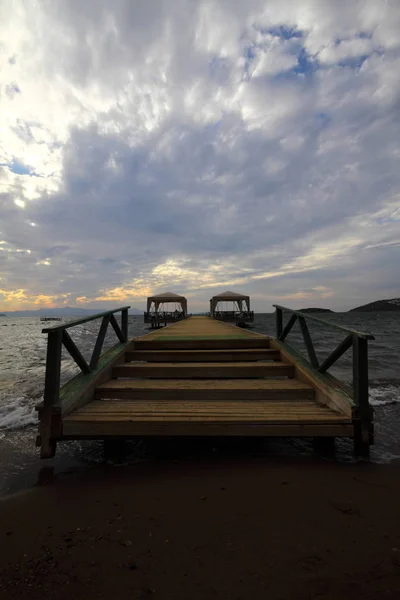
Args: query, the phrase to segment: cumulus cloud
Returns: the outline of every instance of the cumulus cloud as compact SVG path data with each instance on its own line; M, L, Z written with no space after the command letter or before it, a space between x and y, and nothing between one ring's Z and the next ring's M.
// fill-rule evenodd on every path
M168 289L189 295L193 310L206 308L209 296L230 286L251 293L257 310L271 310L272 301L288 301L294 306L319 302L338 309L400 293L394 282L399 281L400 157L400 4L393 2L358 1L228 1L150 0L145 3L98 0L42 0L31 4L15 0L12 12L2 3L0 9L0 309L58 305L111 306L121 302L143 307L146 295Z

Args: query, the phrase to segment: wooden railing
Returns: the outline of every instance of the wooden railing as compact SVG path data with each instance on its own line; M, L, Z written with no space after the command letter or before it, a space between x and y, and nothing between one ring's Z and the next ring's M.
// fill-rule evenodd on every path
M298 321L310 365L314 371L323 374L338 361L341 356L351 348L353 352L352 361L352 384L349 390L355 409L355 417L361 421L369 422L371 418L371 408L369 404L368 388L369 384L368 375L368 340L375 340L374 336L370 334L361 332L344 327L330 321L299 311L294 310L278 305L273 305L276 310L276 337L278 341L284 342L297 320ZM325 327L341 332L346 335L345 339L320 363L307 324L307 320L313 321ZM290 317L284 326L283 319L283 312L289 313Z
M52 327L44 328L41 333L48 333L46 365L44 397L44 408L54 405L57 401L60 388L62 346L66 347L65 348L84 374L88 374L95 370L98 364L101 354L107 330L109 325L113 328L120 343L126 343L128 339L128 309L131 307L123 307L71 321L66 323ZM87 362L66 329L68 329L98 319L102 319L99 330L90 361ZM117 321L114 314L121 311L121 327Z
M122 352L128 343L128 312L129 306L119 308L96 314L51 327L43 328L42 333L48 334L45 380L43 403L37 407L39 411L40 419L39 435L36 443L41 446L41 458L48 458L54 455L56 442L59 432L60 424L59 415L70 411L73 406L74 398L83 394L85 389L89 389L93 377L97 377L99 369L103 369L105 363ZM86 360L67 330L73 327L87 323L101 318L101 322L90 360ZM82 372L75 377L60 389L62 349L63 345ZM118 338L118 343L102 355L102 351L109 324ZM121 324L116 321L115 314L121 312Z

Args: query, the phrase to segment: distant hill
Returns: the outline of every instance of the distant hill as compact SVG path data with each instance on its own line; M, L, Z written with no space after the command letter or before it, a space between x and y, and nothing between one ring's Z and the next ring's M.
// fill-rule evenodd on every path
M321 308L317 308L311 307L313 308L306 308L300 309L300 312L309 313L333 313L333 311L329 309Z
M50 317L82 317L91 315L97 313L104 312L112 308L97 308L87 309L76 307L62 307L60 308L45 308L34 310L8 311L2 314L2 316L25 317L39 317L43 316ZM129 310L129 314L134 315L143 314L143 311L133 308Z
M3 313L0 313L0 317L6 317L7 315Z
M364 305L355 308L350 310L349 312L363 312L386 311L400 311L400 298L394 298L392 299L380 300Z

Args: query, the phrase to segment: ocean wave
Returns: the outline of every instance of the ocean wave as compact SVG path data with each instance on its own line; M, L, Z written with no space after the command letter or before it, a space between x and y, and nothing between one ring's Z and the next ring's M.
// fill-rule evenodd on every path
M376 380L371 382L369 392L369 398L371 406L381 406L393 404L400 403L400 381L382 381Z
M23 396L9 395L2 395L0 398L0 430L10 430L24 428L31 425L37 424L38 418L35 409L36 402L32 398L28 398Z

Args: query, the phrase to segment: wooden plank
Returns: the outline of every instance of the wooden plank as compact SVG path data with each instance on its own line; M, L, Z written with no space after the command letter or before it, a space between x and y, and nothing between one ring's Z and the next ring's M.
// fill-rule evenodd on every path
M368 340L373 340L375 339L373 335L361 332L344 327L339 325L332 321L325 320L315 316L308 313L304 313L300 311L293 310L282 306L274 304L273 306L277 309L291 313L291 314L300 316L319 323L324 325L329 328L339 330L347 333L348 334L354 334L360 338Z
M109 314L103 317L95 345L90 362L90 370L96 369L98 362L99 358L101 354L109 322Z
M90 373L90 368L85 359L70 336L66 330L63 330L62 335L62 343L81 370L82 372L86 374Z
M76 376L61 388L60 393L60 401L59 405L63 416L78 408L93 399L94 392L97 385L109 380L114 365L124 361L125 355L125 351L131 349L133 343L129 342L126 344L117 344L102 355L95 370L86 375L81 373Z
M55 438L53 430L54 414L55 409L58 408L60 392L60 374L62 346L62 331L52 332L48 334L44 397L42 412L40 416L39 431L39 438L41 449L41 458L50 458L54 456L56 448Z
M66 421L63 427L63 437L67 439L97 439L110 436L115 437L160 436L166 437L173 436L265 436L328 437L352 437L353 433L352 425L340 423L328 424L309 424L305 425L296 423L288 424L256 424L250 423L246 424L240 423L219 424L207 423L174 423L166 422L162 423L116 422L104 422L88 423L76 421Z
M109 321L120 343L126 343L127 340L122 332L120 327L113 313L109 316Z
M167 340L159 339L154 339L146 341L136 339L134 343L135 350L187 350L224 349L265 348L269 348L269 338L264 337L258 338L223 338L217 339L209 337L205 339L188 339L184 340L174 339Z
M313 391L312 386L303 382L291 379L285 380L266 379L246 380L203 380L199 381L193 380L178 380L159 381L157 380L112 380L103 384L98 386L99 391L106 389L118 390L119 389L149 389L158 391L171 390L200 390L204 391L221 390L226 390L230 392L239 391L247 391L252 389L268 391L273 390L293 391L297 392L304 391Z
M314 391L311 386L292 379L283 380L263 379L211 380L182 380L178 379L162 380L112 380L98 386L95 393L95 398L124 398L150 401L159 399L170 400L264 400L284 399L282 400L313 398Z
M355 406L353 412L355 423L354 447L356 455L368 457L369 453L369 447L373 442L373 409L369 404L368 354L367 340L354 336L353 341L353 364L354 402Z
M350 418L325 408L316 405L303 407L291 404L286 408L284 403L279 404L253 403L234 403L222 406L216 405L212 406L203 402L189 404L177 403L166 403L162 404L148 403L139 403L134 401L116 404L110 400L108 403L95 401L73 413L72 417L78 417L81 415L92 415L105 414L116 415L120 413L139 414L202 414L211 416L219 414L236 415L242 414L277 415L283 416L288 415L301 415L332 416L333 418L351 420Z
M294 367L285 363L274 362L268 363L257 362L255 363L188 363L178 364L174 363L132 364L125 364L114 367L112 374L113 377L144 377L165 379L168 378L183 378L187 379L192 378L203 378L207 379L218 378L234 378L238 379L242 378L267 377L294 377Z
M125 308L121 310L121 329L123 337L125 344L128 340L128 310L129 309Z
M328 356L318 368L318 371L322 373L327 371L353 344L353 335L348 335L345 340L341 342L337 348Z
M319 363L315 351L311 336L309 332L308 327L306 321L304 317L299 317L299 322L304 342L309 358L310 363L314 369L318 369Z
M135 350L126 353L126 361L169 362L223 362L246 361L271 360L279 360L280 354L278 350L268 349L253 349L240 349L218 350L213 349L203 350L198 350L194 349L190 350Z
M288 401L280 402L248 401L244 402L240 401L228 402L224 401L212 402L204 401L157 401L145 402L137 400L118 400L103 399L96 400L80 408L78 412L112 412L120 410L125 411L129 410L138 411L148 410L155 411L178 411L193 410L202 411L207 413L216 412L247 412L252 411L267 412L294 412L298 413L311 412L315 413L319 412L330 413L341 416L339 413L333 411L328 407L306 401Z
M280 388L240 390L223 390L219 389L213 390L189 389L191 388L177 390L171 389L160 390L149 388L143 390L141 389L125 387L126 388L105 388L95 391L95 398L136 399L151 401L162 397L168 400L179 400L183 399L190 400L222 400L230 398L232 400L262 400L266 401L285 400L291 401L296 400L301 401L306 398L312 398L314 394L313 390L306 389L297 391L292 389L285 390Z
M315 418L304 416L289 416L283 419L278 416L245 415L234 416L220 415L207 416L203 415L126 415L121 414L113 416L107 415L99 415L92 417L84 414L81 418L75 417L68 418L68 422L96 423L100 422L111 423L123 423L127 422L148 423L190 423L194 422L207 424L220 423L225 423L228 425L236 423L279 424L287 424L291 423L306 424L337 424L350 423L348 421L330 416L326 418Z
M83 317L78 319L72 320L62 324L42 329L42 333L47 333L55 331L63 331L63 330L95 320L124 310L128 310L131 306L126 306L111 310L93 314L87 317Z
M279 340L284 341L296 322L297 318L297 315L293 314L292 314L289 320L285 326L280 336L279 335Z
M284 344L276 340L272 340L270 345L274 348L279 349L282 361L286 361L295 366L295 378L314 387L315 393L315 400L320 403L328 406L334 410L347 416L352 416L353 401L350 395L345 392L335 379L327 373L320 373L312 368L302 356L298 352Z

